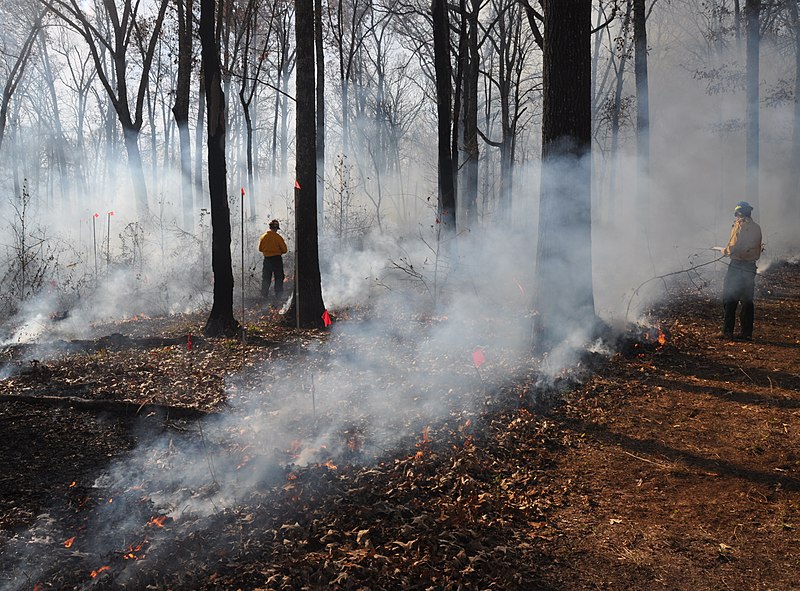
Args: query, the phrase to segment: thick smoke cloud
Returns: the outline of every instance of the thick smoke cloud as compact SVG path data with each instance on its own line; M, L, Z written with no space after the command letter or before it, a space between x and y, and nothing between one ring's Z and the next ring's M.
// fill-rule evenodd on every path
M410 198L413 220L385 204L385 232L361 236L359 243L344 247L340 235L322 238L323 295L330 310L347 312L349 320L336 323L327 341L306 345L296 358L261 368L266 377L258 394L245 398L234 377L227 386L232 407L220 416L195 425L187 435L145 440L137 450L115 462L93 486L109 496L147 495L156 510L181 523L192 520L196 527L246 498L251 491L285 477L284 465L324 462L346 452L344 432L358 432L363 439L361 461L373 461L415 440L423 429L446 417L475 418L497 390L536 369L547 380L574 366L582 348L610 355L607 343L585 343L579 334L543 361L531 359L538 164L517 167L513 214L507 222L500 212L488 211L485 222L447 243L440 242L428 198L434 194L432 159L417 158L415 169L384 180L386 193ZM654 51L651 60L652 170L646 207L638 202L633 139L630 132L622 146L613 194L608 188L609 160L597 149L594 156L593 249L596 312L614 326L641 319L654 301L670 296L661 281L635 289L655 276L703 265L718 257L710 248L727 240L734 204L744 197L744 130L728 123L745 113L741 93L707 94L688 64L692 49L683 38L669 40L672 52ZM123 167L111 185L92 182L79 205L64 209L41 207L30 215L56 248L47 287L17 306L0 334L3 343L38 342L97 336L98 324L142 314L153 315L208 309L211 289L208 217L199 216L192 231L181 229L178 179L161 179L153 220L137 220ZM797 257L797 226L783 215L798 198L788 188L789 107L764 108L761 198L754 215L763 226L768 247L760 265L762 271L775 259ZM261 273L255 241L269 219L280 218L292 248L290 178L262 178L257 188L257 219L237 227L240 200L231 198L235 266L245 233L245 290L255 298ZM47 548L71 535L45 514L30 529L9 542L5 553L19 557L18 567L0 580L3 591L27 588L27 579L47 579ZM105 507L95 516L98 545L90 550L99 561L111 529L140 528L142 522L127 518L125 501ZM3 239L8 257L4 274L13 267L16 240L13 204L19 199L11 175L3 177ZM706 294L716 294L726 267L723 261L697 268ZM673 17L654 12L652 44L658 46L659 17ZM169 541L160 539L148 551L169 553ZM773 49L766 47L765 62L779 60ZM477 350L486 362L476 368ZM369 210L370 201L361 195L361 205ZM777 76L768 66L764 76ZM233 272L239 282L241 266Z

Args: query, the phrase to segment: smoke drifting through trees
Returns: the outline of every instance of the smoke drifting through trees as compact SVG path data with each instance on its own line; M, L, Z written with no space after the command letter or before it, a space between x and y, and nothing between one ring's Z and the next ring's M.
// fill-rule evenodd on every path
M373 322L339 324L328 347L313 352L331 363L314 378L319 413L329 417L331 433L352 419L340 409L359 407L378 447L389 448L410 432L407 410L419 411L431 420L455 409L468 414L485 403L470 357L479 346L487 358L480 377L492 388L516 377L492 357L518 358L530 354L534 295L541 279L534 274L537 241L546 243L539 253L588 261L586 233L591 222L593 285L584 266L576 305L612 321L621 319L634 287L653 275L686 267L728 236L732 205L745 195L746 139L745 55L737 43L738 25L732 2L648 4L650 172L647 187L651 213L644 219L637 216L634 72L620 67L635 33L624 25L627 2L594 4L597 31L581 40L591 48L592 94L592 220L581 219L579 252L559 221L538 236L539 185L560 195L544 204L557 220L564 216L561 199L579 189L586 200L589 161L581 158L589 146L541 174L542 64L538 27L521 27L512 0L494 2L478 15L478 198L455 202L467 223L455 248L444 253L437 245L438 186L437 97L430 5L352 1L323 5L328 79L339 81L327 91L325 197L327 204L321 230L320 267L326 306L370 305ZM5 227L4 295L24 260L26 282L5 305L9 340L72 338L88 332L96 320L209 308L212 290L209 198L199 190L189 213L183 191L186 171L174 137L178 127L172 116L143 118L138 133L144 164L156 170L147 189L147 212L127 173L131 163L115 105L99 74L112 65L111 48L100 43L95 57L84 41L48 15L9 103L9 123L0 161ZM293 2L228 3L220 13L221 86L226 96L249 75L242 64L266 64L252 84L251 133L240 101L230 101L227 123L228 186L216 188L238 205L239 188L252 181L255 219L242 229L233 215L233 253L244 235L246 282L254 301L259 279L255 241L268 220L296 218L294 200L295 51ZM783 52L798 30L778 28L778 5L762 23L760 115L762 178L757 216L765 231L768 258L797 253L797 217L796 163L788 161L794 110L795 53ZM301 363L294 367L275 366L278 385L264 384L271 407L242 400L219 424L206 426L210 438L234 437L235 444L282 447L294 437L290 418L310 411L304 392L312 378ZM186 507L181 493L208 483L207 457L192 447L175 451L180 470L159 473L147 460L169 448L159 441L111 471L109 488L126 486L142 475L172 494L153 499L175 515ZM19 0L2 6L20 26L4 31L3 81L7 80L24 47L40 5ZM446 14L465 39L450 39L450 65L474 55L474 17L467 2ZM223 508L266 478L276 459L265 453L263 469L248 483L221 467L216 477L225 488L210 501ZM204 138L206 102L216 100L194 64L190 86L189 133ZM167 9L160 35L144 24L130 40L178 54L176 12ZM446 148L472 155L472 105L450 109L455 126ZM147 69L132 53L125 72L162 89L177 71ZM257 28L245 44L243 14L255 9L262 23L275 22L278 33L269 37ZM55 111L59 112L69 148L62 167L55 155ZM88 20L93 30L115 39L102 10ZM153 111L169 114L174 96L150 94ZM548 359L552 375L575 360L568 353ZM452 176L457 188L473 183L473 170L459 169ZM33 248L37 235L57 246L58 257ZM637 298L634 313L665 292L660 289ZM555 270L552 277L563 294L574 279ZM581 327L569 322L555 338L569 340ZM208 174L203 162L193 170L195 189ZM527 13L537 24L540 5L534 2ZM712 284L722 270L704 267ZM191 511L200 516L212 505L192 505ZM568 303L540 295L545 306ZM464 93L474 93L464 68ZM554 322L570 309L549 311ZM291 250L302 238L288 235ZM579 139L588 141L583 118ZM252 176L246 156L252 144ZM52 66L46 68L44 43ZM69 313L56 322L54 312Z
M99 280L128 273L139 294L166 284L170 288L119 310L119 314L187 309L208 304L211 290L209 205L203 152L206 98L199 71L198 46L188 50L186 25L198 2L168 5L145 3L134 16L130 3L118 2L120 25L104 5L82 4L85 14L53 1L39 31L32 35L45 4L28 0L5 3L6 18L1 82L17 81L7 102L8 118L0 167L4 214L27 185L37 223L60 245L61 257L48 268L49 301L87 301L93 284L95 250L109 255L99 266ZM620 295L653 273L684 265L690 255L725 238L730 203L746 197L745 22L732 3L645 3L650 85L650 176L636 183L634 156L638 101L633 68L620 66L633 49L642 2L594 3L592 46L593 232L595 291L601 316L619 308ZM321 41L329 83L325 95L325 167L318 176L325 193L320 221L321 264L325 291L342 293L327 270L342 266L338 249L362 245L382 232L402 246L386 259L414 258L419 268L434 258L438 167L436 95L431 6L352 0L335 4L320 3ZM522 13L516 3L499 0L477 10L472 2L449 6L452 121L447 149L458 165L453 176L460 240L480 241L485 226L502 227L502 236L519 232L536 243L542 103L541 4L533 2ZM226 3L220 14L221 83L228 98L243 90L246 101L229 101L227 139L228 195L238 197L240 187L247 186L246 240L251 240L273 216L288 222L294 217L294 88L295 54L293 5L280 2ZM794 3L761 7L760 198L756 215L765 227L771 252L792 252L794 232L784 231L781 221L797 214L791 130L795 126L796 14ZM141 183L131 182L131 129L135 129L143 166L148 211L143 213ZM245 287L252 291L257 281L257 253L246 243ZM633 218L637 186L644 186L653 211L644 218ZM121 85L126 88L131 118L130 132L123 134ZM177 259L182 259L192 283L172 284ZM534 247L518 263L522 273L533 276ZM360 275L376 279L391 262L374 264ZM493 242L496 257L510 256L509 243ZM232 251L238 253L240 229L234 218ZM111 231L101 227L109 210L115 212ZM187 60L191 66L187 112L185 74ZM25 70L13 68L28 53ZM118 73L122 57L128 58L121 78Z

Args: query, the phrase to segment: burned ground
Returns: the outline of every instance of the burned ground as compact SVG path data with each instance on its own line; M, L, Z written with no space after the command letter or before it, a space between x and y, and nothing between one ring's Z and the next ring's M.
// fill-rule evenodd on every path
M244 347L239 341L188 339L202 327L203 317L153 319L97 329L127 336L75 344L33 362L29 351L8 348L4 361L13 374L0 383L0 424L4 429L0 454L0 589L641 589L797 589L800 554L800 267L776 264L760 281L755 342L717 341L720 308L714 299L676 286L666 303L650 315L670 336L665 345L642 341L609 358L579 385L560 392L561 403L541 405L533 371L505 384L493 384L480 411L470 415L455 413L433 424L418 421L392 450L369 449L369 435L357 423L337 434L343 450L300 466L292 449L258 473L264 478L202 519L189 511L166 514L146 482L115 483L109 475L114 464L159 437L169 443L151 457L169 471L170 444L195 445L207 460L229 453L203 437L199 415L225 416L237 397L262 386L264 361L299 358L325 335L280 328L272 315L255 322ZM120 516L103 508L122 505L128 527L124 534L102 522ZM258 450L236 449L243 473L257 465ZM207 490L191 490L190 496L214 496L213 463L209 462ZM298 431L324 428L324 419Z

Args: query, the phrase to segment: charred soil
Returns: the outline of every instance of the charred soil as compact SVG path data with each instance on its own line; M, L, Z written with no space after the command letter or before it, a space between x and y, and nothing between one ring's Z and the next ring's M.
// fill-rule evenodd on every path
M388 452L375 461L348 461L347 455L301 467L288 462L273 467L271 478L205 519L162 515L153 496L130 496L128 517L142 522L136 538L92 540L98 507L117 502L94 484L115 460L133 452L140 443L170 432L182 438L199 416L225 414L234 396L258 385L261 362L295 356L325 335L279 328L274 317L262 317L251 328L245 345L234 339L194 339L205 318L158 319L103 328L107 340L73 344L42 359L33 359L27 350L8 348L3 361L13 374L0 383L0 572L18 572L23 561L24 583L0 579L0 589L488 589L797 590L800 567L800 266L782 263L760 278L754 342L718 341L721 308L713 298L678 287L652 317L670 335L666 343L626 347L553 405L537 405L534 385L524 380L504 387L474 420L459 416L425 428L400 451ZM59 522L60 538L30 533L44 522ZM35 559L59 563L57 571L36 568ZM358 443L356 431L341 435Z

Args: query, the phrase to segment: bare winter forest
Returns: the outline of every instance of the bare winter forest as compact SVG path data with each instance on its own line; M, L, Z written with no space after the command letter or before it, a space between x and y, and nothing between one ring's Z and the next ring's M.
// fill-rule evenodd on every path
M217 0L0 0L0 422L6 434L0 466L0 589L793 589L788 570L799 569L800 491L797 309L800 242L800 2L793 0ZM711 340L722 327L719 296L730 259L722 255L739 201L749 202L764 233L757 280L755 341L741 346ZM284 297L263 296L260 238L275 219L288 246ZM756 450L724 438L756 428L749 417L720 409L720 401L736 400L774 428ZM743 500L732 538L723 540L727 513L695 503L706 495ZM655 431L684 409L689 417L713 417L694 430ZM629 464L616 466L607 446L621 446ZM647 474L627 483L632 469L656 469L657 487ZM627 527L619 540L597 524ZM686 514L666 513L664 497ZM770 518L752 517L768 505ZM721 438L700 441L710 429Z

